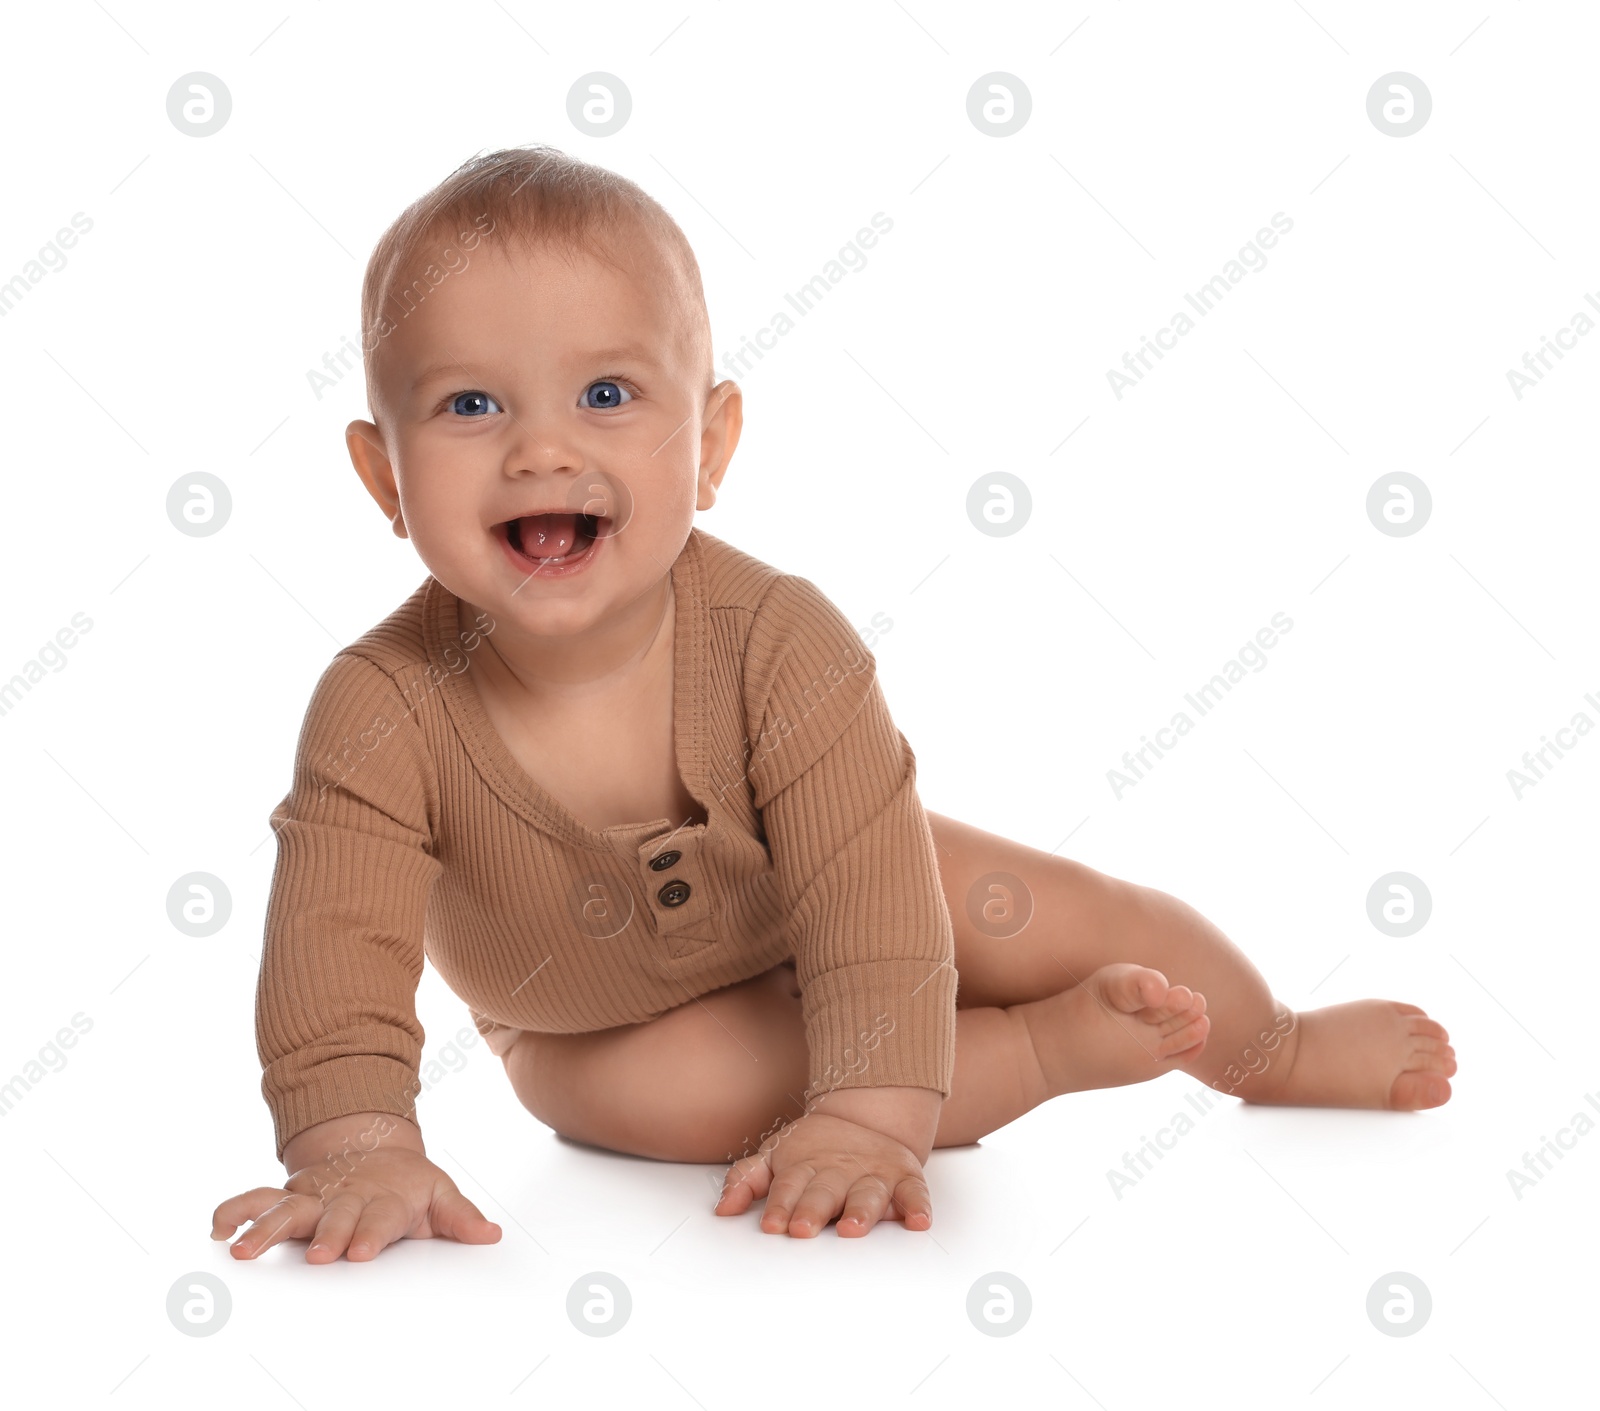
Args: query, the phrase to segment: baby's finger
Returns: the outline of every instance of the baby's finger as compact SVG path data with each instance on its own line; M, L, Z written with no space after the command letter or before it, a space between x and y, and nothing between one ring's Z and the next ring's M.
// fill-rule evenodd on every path
M772 1182L770 1164L765 1156L758 1155L739 1159L725 1174L722 1192L714 1208L714 1213L725 1215L736 1215L748 1210L754 1200L767 1194Z
M363 1198L347 1194L333 1198L312 1236L312 1242L306 1254L307 1261L314 1263L332 1262L340 1257L348 1246L366 1202Z
M230 1246L230 1254L237 1259L254 1258L281 1240L304 1238L315 1229L323 1209L320 1201L313 1197L285 1192L280 1200L261 1213L252 1226Z
M283 1188L259 1187L230 1198L219 1204L214 1211L211 1237L215 1240L227 1240L243 1224L259 1219L262 1213L290 1193Z
M358 1262L374 1258L387 1245L404 1237L412 1223L411 1213L399 1198L389 1195L380 1195L368 1201L356 1225L346 1253L350 1262Z
M843 1212L838 1221L838 1234L842 1237L862 1237L885 1215L890 1202L890 1187L882 1178L869 1173L859 1176L850 1187L845 1196Z
M808 1238L817 1236L843 1208L849 1176L837 1168L820 1171L813 1177L793 1209L788 1225L788 1232L792 1237Z
M487 1219L473 1202L456 1189L437 1194L429 1213L429 1224L435 1236L453 1239L465 1243L497 1243L502 1235L501 1227Z
M815 1175L815 1168L805 1165L788 1171L771 1181L760 1226L763 1232L781 1234L789 1231L792 1213Z
M901 1179L895 1187L892 1197L894 1206L908 1231L928 1230L932 1222L931 1196L925 1178L919 1175L910 1175Z

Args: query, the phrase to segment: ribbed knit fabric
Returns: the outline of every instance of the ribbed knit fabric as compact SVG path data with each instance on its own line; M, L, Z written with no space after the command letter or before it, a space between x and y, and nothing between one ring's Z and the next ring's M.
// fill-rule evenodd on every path
M661 819L592 830L524 772L491 724L470 673L485 636L459 632L457 598L430 576L393 614L336 655L316 686L301 729L290 792L270 814L278 845L256 1000L257 1045L279 1153L304 1128L351 1112L384 1111L414 1119L423 1033L413 1004L425 952L499 1054L523 1031L584 1032L639 1022L792 958L801 992L813 1091L907 1084L950 1092L955 1034L954 940L929 827L915 788L915 754L891 720L869 651L844 615L806 578L783 573L695 527L674 564L674 742L684 786L707 812L704 825Z

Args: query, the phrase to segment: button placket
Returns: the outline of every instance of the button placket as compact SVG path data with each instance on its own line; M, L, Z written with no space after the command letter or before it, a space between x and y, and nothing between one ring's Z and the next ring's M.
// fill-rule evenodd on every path
M638 864L656 931L669 940L668 953L676 957L689 954L715 941L715 932L710 923L716 910L709 886L705 884L699 865L707 825L699 824L663 831L653 838L642 840L638 847Z

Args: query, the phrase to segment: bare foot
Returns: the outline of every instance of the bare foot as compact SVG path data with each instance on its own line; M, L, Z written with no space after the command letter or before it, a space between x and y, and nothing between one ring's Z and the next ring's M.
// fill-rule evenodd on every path
M1271 1065L1239 1087L1235 1094L1244 1100L1263 1104L1409 1110L1437 1107L1450 1100L1451 1087L1447 1079L1457 1071L1455 1053L1444 1027L1415 1005L1368 998L1301 1013L1284 1047L1292 1047L1274 1083Z
M1010 1013L1023 1017L1050 1096L1090 1089L1126 1085L1157 1077L1200 1055L1210 1028L1203 996L1183 986L1170 986L1161 971L1129 963L1102 966L1077 985L1041 1000L1010 1006Z

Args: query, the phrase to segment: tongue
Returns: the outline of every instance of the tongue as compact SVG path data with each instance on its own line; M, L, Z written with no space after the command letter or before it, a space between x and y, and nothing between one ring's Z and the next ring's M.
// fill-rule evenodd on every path
M557 558L572 552L579 537L577 523L579 516L573 513L548 513L523 517L518 524L522 552L532 559Z

